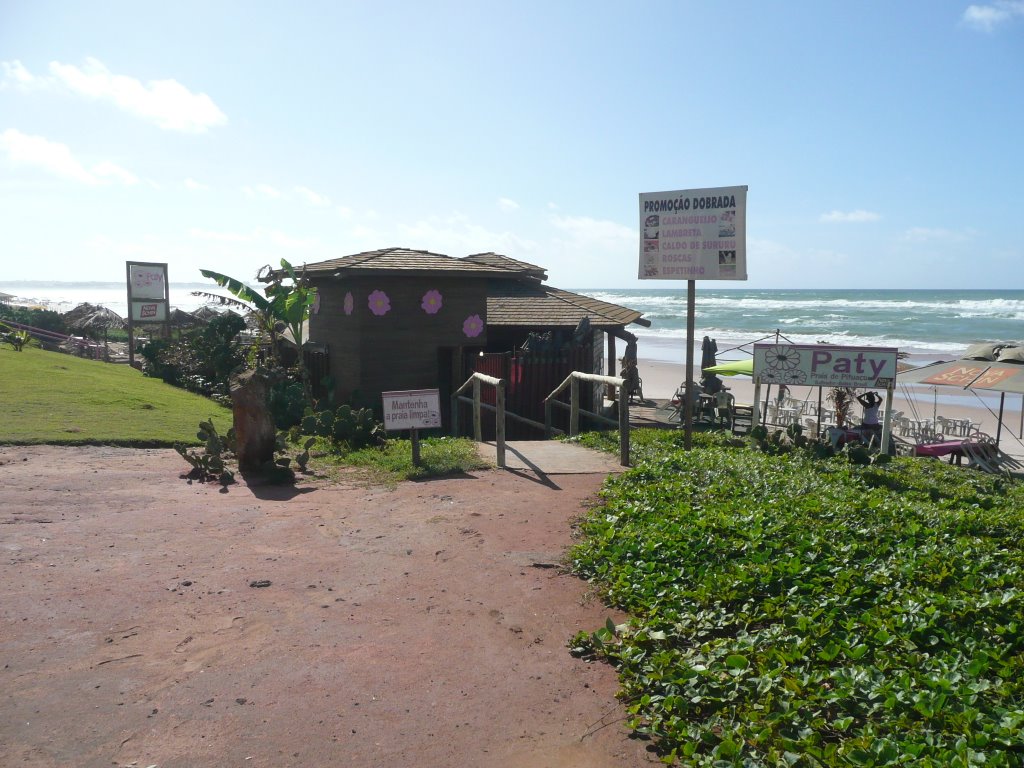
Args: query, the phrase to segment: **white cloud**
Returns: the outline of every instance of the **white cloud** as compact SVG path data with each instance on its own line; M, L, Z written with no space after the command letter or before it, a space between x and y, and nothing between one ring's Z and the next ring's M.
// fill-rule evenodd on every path
M189 177L185 179L183 183L186 188L190 190L196 191L209 189L208 186Z
M293 191L298 196L305 202L314 207L327 207L331 204L329 198L319 194L308 188L303 186L296 186Z
M121 167L107 161L103 161L92 166L91 170L94 175L102 179L110 179L129 186L138 183L138 178L133 174Z
M6 152L11 163L17 166L35 167L60 178L96 186L112 181L127 185L135 185L139 179L127 170L113 163L106 161L99 162L88 168L75 157L67 145L49 140L42 137L28 135L14 129L9 129L0 134L0 149Z
M36 84L39 79L34 77L17 59L11 62L0 62L0 69L3 73L3 78L0 82L0 90L10 88L16 88L20 90L31 90Z
M1024 16L1024 0L996 0L988 5L970 5L964 12L962 19L965 24L985 32L992 32L998 26L1010 20L1016 16Z
M338 205L336 209L339 215L344 219L351 219L355 212L350 208L346 206L342 205Z
M508 198L499 198L498 203L499 210L509 212L517 210L521 207L517 202Z
M254 199L278 199L282 196L280 191L270 185L264 184L259 184L254 186L244 186L242 189L244 194L248 197Z
M820 215L819 220L825 222L862 223L876 221L881 218L880 214L874 212L858 209L857 210L846 212L835 210Z
M4 75L3 86L26 90L64 90L94 100L110 103L119 109L164 129L189 133L205 133L209 128L225 124L227 117L206 93L194 93L174 79L152 80L144 84L136 78L114 74L99 60L89 57L81 68L55 61L50 63L48 76L34 76L18 61L1 63Z

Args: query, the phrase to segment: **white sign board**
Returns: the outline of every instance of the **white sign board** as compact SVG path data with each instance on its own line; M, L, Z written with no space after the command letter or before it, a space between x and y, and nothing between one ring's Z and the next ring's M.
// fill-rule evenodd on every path
M889 389L895 386L897 355L897 348L832 346L827 345L754 344L754 381L759 383L832 387L877 388Z
M134 322L139 323L161 323L166 322L168 318L167 309L167 302L162 299L158 301L143 301L133 300L131 304L131 317Z
M424 390L392 391L382 393L384 424L385 430L392 431L427 428L437 428L441 426L440 398L438 389L422 389Z
M130 296L134 299L158 299L165 300L167 296L167 264L129 263L128 266L130 286Z
M695 280L702 279L729 280L746 280L746 186L738 186L640 194L640 244L639 279Z

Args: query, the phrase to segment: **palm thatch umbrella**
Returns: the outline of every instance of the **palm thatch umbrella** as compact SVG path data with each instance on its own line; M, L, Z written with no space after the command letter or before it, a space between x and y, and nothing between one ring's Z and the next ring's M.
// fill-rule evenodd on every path
M208 322L215 318L220 316L221 313L209 305L200 307L192 313L192 316L204 322Z
M208 320L202 318L192 313L187 312L178 308L172 308L169 317L170 324L173 328L184 329L188 329L197 327L207 324Z
M68 324L71 328L85 332L97 332L102 328L105 354L108 352L108 332L110 328L121 329L128 327L125 319L108 308L96 305L83 304L72 310L66 316L76 312L75 318ZM89 307L92 311L85 311L84 307Z

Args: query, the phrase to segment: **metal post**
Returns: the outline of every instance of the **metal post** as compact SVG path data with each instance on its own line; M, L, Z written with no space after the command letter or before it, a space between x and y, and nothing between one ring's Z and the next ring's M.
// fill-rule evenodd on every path
M693 369L694 336L695 330L695 280L687 280L687 330L686 353L686 380L684 410L684 450L691 450L692 444L694 392Z
M1006 392L1000 392L1000 403L997 428L997 433L995 441L996 448L1000 447L999 446L1003 422L1004 409Z

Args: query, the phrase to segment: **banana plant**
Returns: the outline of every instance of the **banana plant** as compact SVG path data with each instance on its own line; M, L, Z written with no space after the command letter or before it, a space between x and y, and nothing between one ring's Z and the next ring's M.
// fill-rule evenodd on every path
M257 274L258 281L267 283L262 295L238 279L211 270L201 269L201 274L229 291L236 299L201 291L194 291L194 295L253 312L259 320L261 328L269 337L274 357L278 358L277 340L279 324L284 324L299 351L299 361L304 383L306 379L306 371L301 351L304 344L304 324L308 319L316 297L316 288L308 284L304 274L298 274L287 260L281 259L281 270L275 270L269 265L262 267Z
M4 323L0 322L0 341L8 343L18 352L22 351L23 347L32 343L34 338L26 331L12 327Z

